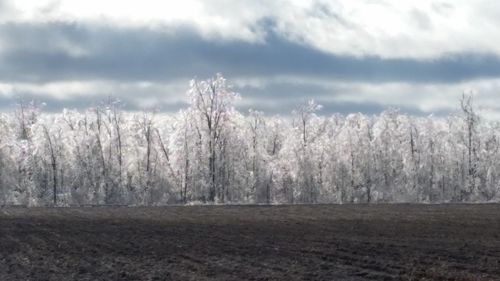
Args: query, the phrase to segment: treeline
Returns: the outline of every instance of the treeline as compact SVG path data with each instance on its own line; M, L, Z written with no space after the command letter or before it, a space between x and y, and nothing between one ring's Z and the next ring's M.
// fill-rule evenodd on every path
M395 110L388 110L376 116L354 114L323 117L316 115L319 105L311 101L297 107L291 118L269 117L258 111L242 114L232 106L237 97L221 75L204 81L192 81L189 89L190 107L176 114L168 115L151 112L134 113L121 110L120 102L112 100L84 111L65 110L58 114L42 113L35 103L20 103L14 112L0 115L0 205L18 204L31 206L48 205L66 206L91 204L152 205L201 203L316 203L413 202L480 202L497 201L500 196L500 125L492 122L481 122L473 107L471 97L464 96L461 102L461 113L444 118L408 116Z

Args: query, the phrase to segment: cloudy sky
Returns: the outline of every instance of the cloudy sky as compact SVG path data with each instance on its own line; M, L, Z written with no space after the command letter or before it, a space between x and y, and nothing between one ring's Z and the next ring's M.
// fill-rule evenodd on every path
M388 107L399 107L402 111L417 115L446 114L457 109L459 97L465 92L474 91L476 104L485 116L496 119L500 114L500 2L491 0L417 1L395 0L329 0L255 0L251 1L211 0L153 1L113 0L0 0L0 110L7 111L19 97L34 98L47 104L46 109L57 111L64 107L81 108L92 105L110 95L122 99L130 111L158 107L164 111L176 111L186 106L189 80L196 77L203 79L220 72L231 82L242 97L238 105L243 110L254 108L270 113L288 114L297 103L313 98L323 105L323 114L358 112L370 114L377 113Z

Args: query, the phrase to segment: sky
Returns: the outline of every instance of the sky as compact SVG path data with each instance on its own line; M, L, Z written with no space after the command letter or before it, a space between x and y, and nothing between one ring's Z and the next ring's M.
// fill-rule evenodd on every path
M388 108L397 107L404 112L417 115L444 115L457 111L462 93L473 93L476 106L485 118L500 119L500 2L491 0L419 1L395 0L276 0L272 1L188 0L179 1L85 0L0 0L0 111L9 111L18 99L33 99L46 103L45 111L59 111L63 108L80 109L94 105L109 96L122 100L127 111L157 109L166 112L176 112L188 105L187 91L190 79L205 79L221 72L242 97L237 105L240 110L256 109L271 114L288 115L299 103L311 98L323 105L322 114L361 112L367 114L376 114Z

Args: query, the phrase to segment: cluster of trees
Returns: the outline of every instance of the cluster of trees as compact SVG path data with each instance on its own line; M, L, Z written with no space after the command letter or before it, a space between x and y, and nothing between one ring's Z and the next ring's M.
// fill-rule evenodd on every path
M375 116L367 116L360 113L325 117L316 114L321 107L312 100L297 107L290 118L268 117L258 110L242 115L233 106L237 96L221 75L211 79L191 82L189 93L190 107L176 114L168 115L152 112L132 113L121 110L119 101L110 100L85 111L65 110L59 114L42 113L35 103L20 103L14 113L0 115L0 204L45 205L59 206L97 204L149 205L204 203L314 203L413 202L476 202L497 201L500 197L500 125L492 122L481 122L473 107L471 97L465 95L461 101L461 113L444 118L408 116L392 109Z

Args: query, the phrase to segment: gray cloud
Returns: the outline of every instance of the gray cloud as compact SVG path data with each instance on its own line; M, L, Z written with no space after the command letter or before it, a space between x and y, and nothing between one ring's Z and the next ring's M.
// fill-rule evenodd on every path
M368 84L342 83L331 83L327 84L303 82L273 82L260 87L247 85L242 87L236 87L237 91L243 93L244 97L248 102L242 104L238 107L245 112L249 109L254 109L262 111L268 114L273 114L288 115L300 104L313 97L323 108L319 113L326 116L336 113L347 114L360 112L366 114L377 114L391 107L397 107L403 112L410 114L423 116L432 113L436 115L445 115L453 111L453 108L458 108L458 95L455 95L451 100L450 106L446 108L441 107L430 111L419 108L420 104L405 92L408 101L414 101L414 106L409 105L409 102L403 103L393 101L401 97L402 93L398 95L393 95L392 101L388 101L386 97L376 97L378 92L386 88L388 92L394 91L391 86L377 85L379 86L371 85L379 89L370 91L365 88L371 88ZM424 95L426 97L418 102L422 103L432 99L432 93ZM408 90L403 86L398 86L400 92ZM442 88L445 94L449 94L450 89ZM363 96L363 101L357 101L357 96ZM347 96L353 97L351 101L344 98ZM371 94L373 97L366 97Z
M265 43L252 43L230 40L217 41L205 39L189 26L167 27L163 30L143 28L121 28L109 26L59 22L42 24L10 23L0 25L0 40L7 43L8 48L1 53L0 78L5 81L29 81L42 82L58 80L85 80L100 79L132 81L164 81L172 79L209 76L216 72L222 72L235 77L289 75L317 77L347 81L371 81L378 82L401 81L424 83L450 83L467 80L500 76L500 60L496 55L474 53L452 54L431 60L401 59L384 59L375 56L357 57L328 54L308 46L290 41L273 32L272 21L266 22L268 35Z
M58 111L62 108L82 108L94 105L110 94L125 101L125 110L141 110L153 104L161 110L171 112L187 106L185 95L188 85L188 80L196 76L203 79L221 71L231 80L254 79L260 81L256 85L241 83L235 88L245 99L237 107L246 112L250 107L272 114L287 115L299 103L308 98L314 98L325 107L321 114L360 112L371 114L379 113L389 106L400 106L404 112L419 115L426 115L432 111L442 115L450 111L450 102L457 102L451 93L460 93L467 82L490 80L500 77L500 57L486 53L461 53L451 54L434 59L359 57L326 53L297 40L293 41L278 32L273 19L266 19L255 24L254 28L267 34L264 42L257 43L225 38L216 39L204 37L193 26L183 25L150 28L146 27L120 27L95 23L68 22L24 23L0 23L0 110L8 110L16 101L9 97L17 96L46 102L46 111ZM90 84L72 93L61 94L65 80ZM346 25L350 23L324 6L316 11L318 17L332 17ZM417 13L414 19L426 29L425 17ZM498 84L480 82L480 86L487 91ZM1 89L2 83L14 86L10 92ZM47 84L63 82L56 90ZM149 86L137 86L143 81L148 81ZM186 81L180 87L178 81Z
M33 100L39 103L43 102L42 110L45 112L60 112L62 108L73 109L83 109L93 107L106 102L107 98L102 96L99 99L94 96L81 96L71 97L63 100L54 98L49 95L40 96L27 93L21 94L11 98L0 95L0 111L9 111L13 110L19 101L29 101ZM337 113L345 115L359 112L370 115L379 113L389 108L378 103L370 102L361 103L338 101L331 101L326 99L318 98L317 101L324 107L318 114L328 116ZM284 100L279 97L271 97L269 102L263 102L258 99L254 99L248 97L255 102L252 104L238 104L236 108L245 114L251 109L262 111L268 116L275 115L288 116L300 103L304 102L304 98ZM175 112L182 108L187 108L190 104L181 101L173 102L164 101L155 105L154 107L146 108L139 106L126 97L121 97L122 101L121 109L129 111L154 110L159 110L165 112ZM426 115L430 113L413 108L403 106L398 108L403 112L415 115ZM445 115L449 111L437 111L437 115ZM115 96L110 96L110 98L115 98Z
M268 84L262 87L255 87L250 85L246 85L241 87L236 87L236 90L241 93L244 93L245 97L258 100L273 100L277 98L282 99L286 98L294 100L297 99L302 99L307 96L322 97L332 95L339 91L343 90L336 87L326 87L315 84L277 82Z

